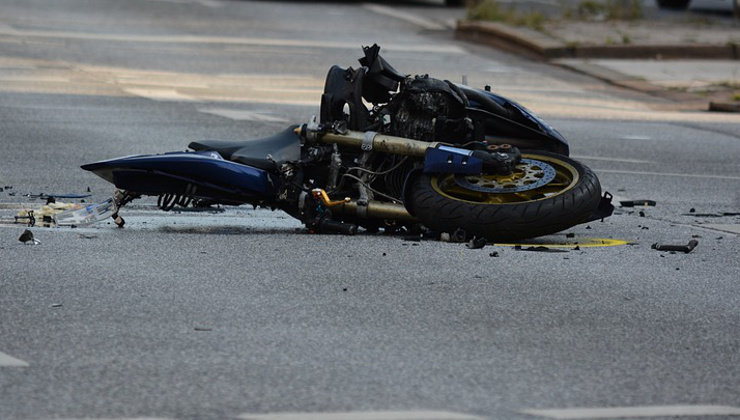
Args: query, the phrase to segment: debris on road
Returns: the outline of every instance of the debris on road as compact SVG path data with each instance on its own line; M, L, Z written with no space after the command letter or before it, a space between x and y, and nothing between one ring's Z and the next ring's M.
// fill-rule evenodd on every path
M50 227L56 223L54 219L56 215L69 210L78 209L84 206L83 204L67 203L62 202L48 201L47 203L39 208L32 210L22 210L18 212L14 219L16 223L20 223L28 225L30 227L35 226L38 221L45 227Z
M480 249L484 248L487 243L486 239L482 237L480 238L474 238L472 239L466 244L467 248L472 249Z
M625 201L620 201L620 206L623 207L635 207L644 206L642 207L649 206L656 206L656 201L650 200L623 200Z
M650 247L658 251L668 251L690 253L698 244L698 240L692 239L685 245L662 244L658 243L655 243Z
M513 248L518 251L528 251L537 252L560 253L566 253L570 251L569 250L552 248L544 246L531 246L524 248L520 245L518 245Z
M21 235L19 238L19 241L25 244L36 245L40 244L41 242L35 238L32 232L28 229L26 229Z
M109 198L103 202L86 206L83 208L75 209L59 213L55 215L55 220L58 226L77 226L90 224L110 218L116 211L115 203L113 198Z

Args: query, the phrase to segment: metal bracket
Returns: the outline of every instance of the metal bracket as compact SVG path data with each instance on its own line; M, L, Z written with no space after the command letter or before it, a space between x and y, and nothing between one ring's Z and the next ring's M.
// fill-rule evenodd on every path
M378 133L373 131L368 131L364 133L361 146L361 149L366 152L372 151L373 147L373 144L375 137Z

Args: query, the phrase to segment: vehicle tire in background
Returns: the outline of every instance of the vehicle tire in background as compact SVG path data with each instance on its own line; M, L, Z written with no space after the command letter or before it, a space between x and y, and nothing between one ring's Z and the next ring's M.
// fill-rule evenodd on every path
M656 0L657 5L661 8L680 10L686 9L691 1L689 0Z

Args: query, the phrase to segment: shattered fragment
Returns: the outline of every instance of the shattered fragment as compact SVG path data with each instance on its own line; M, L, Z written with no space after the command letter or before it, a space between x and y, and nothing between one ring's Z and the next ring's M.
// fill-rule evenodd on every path
M467 248L472 249L480 249L484 247L487 243L487 242L485 238L473 238L466 244Z
M567 250L560 249L545 247L547 246L531 246L526 248L520 247L522 246L517 246L514 250L521 251L546 252L553 253L559 253L570 252Z
M620 206L623 207L650 206L656 206L656 202L653 200L627 200L623 201L620 201Z
M698 245L698 240L692 239L685 245L678 245L666 244L654 243L650 248L660 251L680 252L689 253Z
M25 244L36 245L40 244L41 243L39 240L35 239L33 233L28 229L26 229L21 235L18 240Z

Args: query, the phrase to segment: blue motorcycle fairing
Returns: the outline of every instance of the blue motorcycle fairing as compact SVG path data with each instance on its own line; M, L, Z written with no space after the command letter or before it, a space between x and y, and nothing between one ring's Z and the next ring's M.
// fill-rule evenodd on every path
M247 202L254 197L272 198L276 190L276 181L270 173L261 169L225 160L218 153L211 151L204 152L174 152L152 155L135 155L83 165L82 169L87 170L114 184L118 188L132 192L147 195L172 194L184 194L198 198L219 199L231 202Z
M555 129L527 108L512 100L486 90L481 90L464 85L456 84L466 95L470 103L470 108L484 113L490 117L495 117L496 121L486 129L486 136L519 138L525 141L515 144L525 149L530 148L538 148L551 151L565 155L569 155L569 146L567 140ZM526 143L530 140L531 144Z

